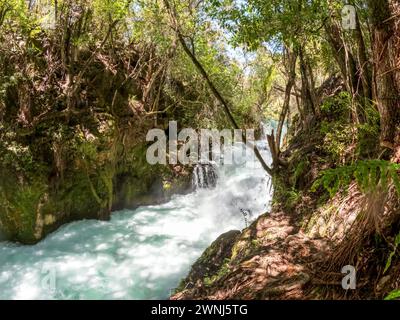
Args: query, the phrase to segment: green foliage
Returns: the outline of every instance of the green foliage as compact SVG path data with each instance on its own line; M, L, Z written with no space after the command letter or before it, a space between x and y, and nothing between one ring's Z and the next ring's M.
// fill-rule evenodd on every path
M347 149L352 142L355 134L355 129L353 125L348 122L350 110L350 95L346 92L341 92L339 95L328 98L321 106L321 113L324 119L320 125L320 132L323 136L323 144L319 148L326 153L333 162L343 162L344 160Z
M229 273L231 269L229 265L230 261L230 259L229 258L225 258L224 262L220 269L219 269L217 273L210 277L205 277L204 279L204 283L206 287L208 287L212 285L215 282L220 279L224 276Z
M400 299L400 290L396 290L392 291L387 297L386 296L384 300L396 300Z
M285 205L290 209L294 208L294 207L299 201L301 197L301 192L293 188L292 189L287 191L285 196L286 198L286 200Z
M392 261L392 260L395 255L397 251L397 249L400 244L400 233L396 236L394 244L394 248L392 252L390 254L387 261L385 266L384 273L390 268Z
M277 45L279 40L286 43L299 43L306 37L310 38L315 35L315 30L319 29L319 22L325 15L327 4L323 1L295 1L291 0L279 1L273 1L255 0L248 3L244 3L240 1L226 0L208 0L208 10L211 14L220 19L224 27L234 34L234 41L237 43L244 43L251 50L263 45L266 41Z
M309 167L310 165L310 163L308 159L304 159L306 160L301 160L294 169L293 176L292 174L293 185L297 185L299 178L301 178Z
M343 161L348 147L351 143L353 139L354 133L354 128L350 124L343 122L338 122L326 121L324 120L321 125L320 133L324 135L323 144L319 148L325 152L333 162L341 162Z
M278 117L278 108L273 108L271 96L272 88L277 76L278 71L276 69L275 62L269 53L265 50L259 49L251 63L249 63L250 71L247 77L243 77L243 81L242 90L236 90L234 97L232 99L235 103L235 114L239 119L243 119L240 127L250 127L259 122L264 118L271 119Z
M369 104L364 108L364 113L366 118L365 122L357 126L357 148L356 152L358 157L363 158L369 158L374 157L378 153L379 147L380 120L379 111L373 105Z
M15 239L23 240L27 243L31 243L34 242L36 237L35 232L36 221L38 213L40 200L47 190L43 180L42 183L38 180L29 185L16 185L10 186L4 183L11 180L6 179L6 173L2 171L2 178L4 179L0 184L0 204L2 212L0 216L0 224L9 236Z
M379 113L373 105L367 104L362 107L365 115L365 122L356 125L349 122L350 116L351 97L346 91L325 100L321 107L321 114L324 120L320 123L320 132L323 136L323 143L319 148L327 154L332 162L338 163L344 163L347 159L349 155L359 159L372 158L377 155L379 144L379 126L380 120Z
M345 117L348 117L350 109L351 101L351 97L348 92L344 91L339 93L339 94L332 97L327 98L324 102L320 107L322 115L327 118L335 119L337 121L344 120Z
M314 192L321 186L327 190L332 197L339 191L339 189L347 187L354 178L363 192L372 191L379 187L386 189L390 183L393 183L398 193L400 193L400 181L398 173L400 169L400 164L397 164L382 160L367 160L365 161L359 161L352 165L343 166L336 168L323 171L321 175L314 183L311 189Z
M297 204L302 196L302 192L296 189L292 182L286 182L286 178L276 175L273 176L274 194L273 201L284 206L289 210L293 209L296 204Z

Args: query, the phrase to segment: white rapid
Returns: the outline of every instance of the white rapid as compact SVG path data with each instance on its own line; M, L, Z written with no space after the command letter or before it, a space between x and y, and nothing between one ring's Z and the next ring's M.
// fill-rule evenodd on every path
M217 167L218 180L215 187L210 189L200 188L191 194L176 196L166 204L116 212L112 216L110 222L94 221L78 221L64 226L36 245L32 246L22 246L7 242L0 242L0 299L166 299L179 282L188 272L191 266L206 247L221 234L233 229L242 229L260 214L268 210L271 197L270 179L260 167L254 169L244 165L222 166ZM263 148L262 152L269 158L268 151Z

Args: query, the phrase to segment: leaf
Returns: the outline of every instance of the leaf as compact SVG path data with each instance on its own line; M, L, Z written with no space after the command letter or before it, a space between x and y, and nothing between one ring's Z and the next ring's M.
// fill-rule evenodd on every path
M385 189L386 189L390 181L394 184L396 190L400 195L400 179L397 171L400 170L400 165L392 163L388 161L378 160L367 160L365 161L360 161L353 165L344 166L333 169L329 169L322 172L321 176L317 179L311 188L311 191L315 192L317 188L321 185L333 196L341 187L345 187L349 185L354 178L363 193L376 189L379 185Z
M394 249L390 254L386 263L385 268L383 273L387 273L385 272L390 268L392 260L395 254L396 254L397 248L400 244L400 233L395 237Z
M399 194L400 192L400 180L398 175L397 170L393 170L392 168L391 172L391 176L393 183L394 184L396 189Z
M383 272L383 273L387 273L385 272L390 268L393 257L395 254L396 250L393 250L395 251L391 252L386 263L385 268Z
M388 296L383 299L385 300L395 300L400 298L400 290L395 290L391 292Z

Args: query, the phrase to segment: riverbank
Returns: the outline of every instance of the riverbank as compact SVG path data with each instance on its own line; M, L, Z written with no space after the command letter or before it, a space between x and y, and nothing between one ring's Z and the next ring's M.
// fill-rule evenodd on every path
M270 211L262 215L250 226L242 231L231 231L219 237L198 259L171 298L175 300L188 299L361 299L383 299L396 289L400 280L399 268L400 262L396 255L396 238L400 222L400 202L398 193L392 184L387 190L373 189L366 193L355 180L331 194L322 187L316 187L316 182L325 170L336 167L336 154L331 137L336 137L336 144L343 143L343 149L350 154L355 147L345 140L340 140L340 134L334 131L338 124L330 123L331 130L325 130L326 120L322 119L311 131L298 133L293 136L283 153L284 160L288 162L288 166L277 171L273 177L274 186L273 207ZM341 272L344 266L353 266L356 271L356 288L348 290L342 286L346 273ZM320 161L322 152L325 156L324 161Z

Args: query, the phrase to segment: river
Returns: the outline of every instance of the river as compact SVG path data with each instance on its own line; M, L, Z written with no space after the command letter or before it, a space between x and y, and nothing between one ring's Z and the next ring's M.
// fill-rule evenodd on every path
M111 221L82 220L65 225L34 246L24 246L8 242L0 242L0 299L166 299L182 278L187 275L190 267L207 247L221 234L233 229L242 229L259 215L268 210L271 197L270 179L260 167L254 168L243 165L216 166L217 182L216 187L211 189L199 189L190 194L174 196L168 203L160 205L141 207L135 210L125 210L113 213ZM263 146L263 155L270 161L267 149ZM250 213L246 220L241 210Z

